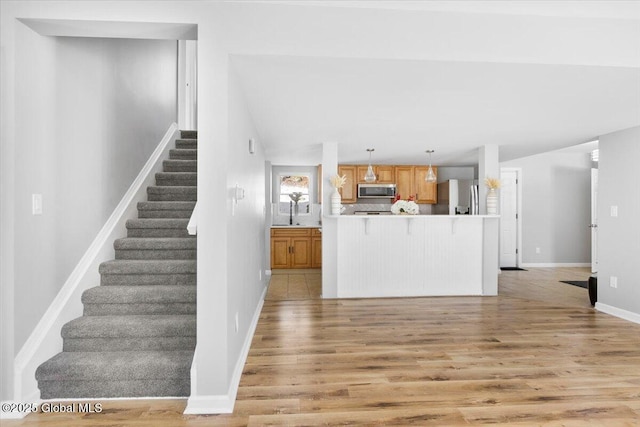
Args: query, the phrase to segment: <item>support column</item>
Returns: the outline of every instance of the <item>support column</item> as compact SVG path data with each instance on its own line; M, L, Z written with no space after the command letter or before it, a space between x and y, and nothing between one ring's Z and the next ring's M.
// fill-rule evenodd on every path
M331 195L333 188L330 183L330 177L338 174L338 147L337 143L323 143L322 160L322 195L323 212L322 223L322 294L323 298L337 298L337 267L338 253L337 242L338 222L336 218L328 217L331 213Z

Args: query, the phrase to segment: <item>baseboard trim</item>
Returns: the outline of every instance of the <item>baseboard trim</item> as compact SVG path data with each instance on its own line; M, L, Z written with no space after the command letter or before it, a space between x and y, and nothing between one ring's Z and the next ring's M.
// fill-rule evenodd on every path
M522 268L535 268L540 267L538 268L569 267L591 267L591 263L523 263L519 266Z
M99 284L100 277L98 267L100 263L114 258L113 241L126 235L125 221L135 215L137 208L137 202L146 200L146 187L153 184L156 172L162 171L162 161L167 155L171 142L178 138L178 128L176 123L172 123L150 157L96 237L82 257L16 356L14 362L14 400L24 402L39 400L39 391L35 377L35 371L39 365L62 350L63 341L60 332L64 324L82 315L83 309L81 297L83 291ZM28 399L35 395L35 400Z
M266 287L263 291L258 304L254 313L250 327L245 339L240 355L236 363L234 371L230 381L230 385L227 394L223 395L217 395L201 396L193 395L189 397L187 405L184 411L185 415L222 414L232 413L234 408L238 389L245 363L248 356L251 345L263 306L267 289ZM192 373L192 378L194 377L195 369Z
M605 304L596 301L595 307L597 310L634 323L640 324L640 314L632 312L622 309Z

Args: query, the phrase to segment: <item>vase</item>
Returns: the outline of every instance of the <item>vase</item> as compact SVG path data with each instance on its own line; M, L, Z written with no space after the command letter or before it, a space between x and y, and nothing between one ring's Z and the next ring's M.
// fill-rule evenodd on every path
M490 188L487 195L486 200L487 214L490 215L496 215L497 213L497 208L498 200L496 191L492 188Z
M331 214L334 215L340 215L342 206L341 203L341 196L337 189L334 189L334 192L330 195L331 201Z

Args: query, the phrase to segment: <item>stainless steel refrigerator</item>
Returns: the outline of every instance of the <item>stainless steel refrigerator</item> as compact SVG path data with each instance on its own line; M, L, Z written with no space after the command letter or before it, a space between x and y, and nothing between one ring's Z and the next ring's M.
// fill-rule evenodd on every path
M476 180L460 179L452 179L438 184L438 200L434 214L455 215L476 215L479 213L478 200L478 185Z

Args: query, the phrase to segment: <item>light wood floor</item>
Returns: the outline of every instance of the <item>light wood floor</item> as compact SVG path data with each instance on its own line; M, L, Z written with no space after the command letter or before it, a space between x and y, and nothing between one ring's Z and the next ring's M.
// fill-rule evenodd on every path
M456 297L341 300L302 299L286 300L271 293L264 305L238 391L234 414L209 416L182 416L185 400L129 401L105 401L103 414L32 414L21 421L3 422L2 426L150 426L369 425L472 426L496 424L515 426L640 426L640 326L591 309L585 289L558 282L562 280L587 280L589 269L535 269L501 273L498 297Z

